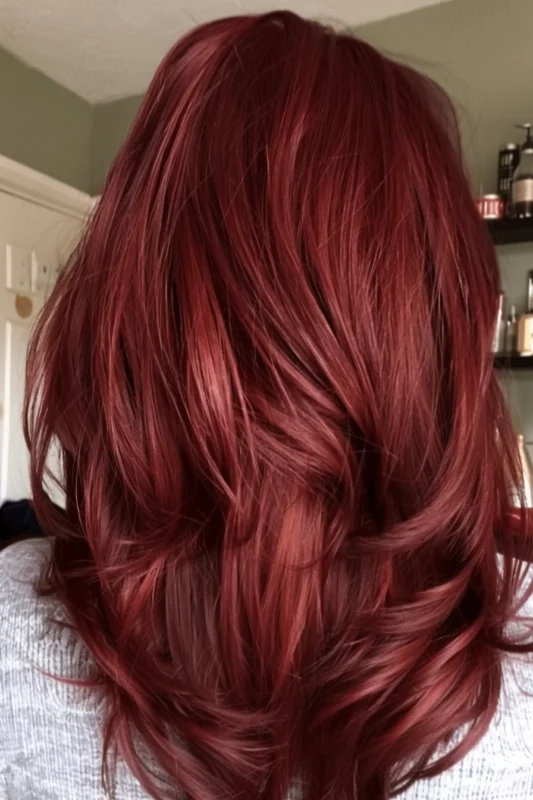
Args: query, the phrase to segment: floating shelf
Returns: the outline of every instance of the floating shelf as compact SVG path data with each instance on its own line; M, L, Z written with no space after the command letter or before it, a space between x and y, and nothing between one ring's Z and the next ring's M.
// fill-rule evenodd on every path
M493 240L494 244L499 245L533 242L533 218L520 219L516 218L502 218L504 219L486 220L487 226Z
M494 355L494 364L496 368L501 369L526 370L533 370L533 356L522 356L515 354L510 354L503 353Z

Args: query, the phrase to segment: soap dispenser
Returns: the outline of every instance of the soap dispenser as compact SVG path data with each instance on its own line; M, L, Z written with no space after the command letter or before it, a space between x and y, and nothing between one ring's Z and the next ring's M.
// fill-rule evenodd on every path
M533 146L532 125L528 123L515 126L517 127L526 130L526 141L521 145L520 156L520 160L513 176L512 191L512 199L514 215L519 218L533 217Z

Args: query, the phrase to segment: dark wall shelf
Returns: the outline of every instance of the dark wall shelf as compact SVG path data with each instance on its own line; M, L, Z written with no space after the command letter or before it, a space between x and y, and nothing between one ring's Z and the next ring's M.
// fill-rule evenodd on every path
M514 244L518 243L533 242L533 218L522 219L504 218L505 219L485 220L494 243L498 245Z
M515 354L507 354L504 353L500 354L495 354L494 359L494 364L496 368L501 369L526 370L533 370L533 356L522 356Z

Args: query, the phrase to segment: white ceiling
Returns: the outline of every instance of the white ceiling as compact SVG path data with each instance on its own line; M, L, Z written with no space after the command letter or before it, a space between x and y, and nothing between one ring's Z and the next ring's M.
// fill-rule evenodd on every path
M281 7L291 9L304 15L355 26L448 0L276 0L156 0L0 0L0 45L90 102L95 103L143 92L163 55L180 35L198 23L232 14L266 11Z

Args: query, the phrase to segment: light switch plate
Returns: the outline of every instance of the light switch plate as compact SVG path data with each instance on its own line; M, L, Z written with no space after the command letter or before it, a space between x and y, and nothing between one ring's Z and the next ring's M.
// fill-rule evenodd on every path
M50 284L52 280L52 268L49 263L41 261L37 256L32 261L32 293L37 294L47 293Z
M36 259L34 251L8 244L6 247L6 285L7 289L21 293L30 293L32 290L32 282L33 266Z

